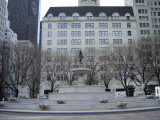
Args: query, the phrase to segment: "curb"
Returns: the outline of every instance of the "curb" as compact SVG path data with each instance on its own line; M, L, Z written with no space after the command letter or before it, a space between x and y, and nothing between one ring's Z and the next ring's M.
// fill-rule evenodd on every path
M147 108L143 108L129 109L125 109L117 110L119 109L113 110L104 110L88 111L41 111L25 110L14 110L0 109L0 112L4 112L15 113L20 113L35 114L97 114L112 113L121 113L126 112L124 113L128 112L132 112L147 111L156 110L160 110L160 107L149 107Z

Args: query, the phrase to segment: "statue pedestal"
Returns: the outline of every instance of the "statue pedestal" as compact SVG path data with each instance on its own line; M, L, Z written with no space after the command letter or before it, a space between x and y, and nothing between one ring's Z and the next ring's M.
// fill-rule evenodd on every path
M78 86L84 86L85 84L85 82L84 75L79 75L78 78Z

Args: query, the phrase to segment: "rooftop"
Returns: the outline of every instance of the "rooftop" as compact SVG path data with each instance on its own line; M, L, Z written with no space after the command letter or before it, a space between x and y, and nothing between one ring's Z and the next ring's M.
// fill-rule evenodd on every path
M50 7L45 16L46 17L49 15L47 14L52 14L54 16L59 16L60 13L65 13L67 17L68 16L72 16L73 13L79 13L80 16L85 16L86 14L86 13L90 12L92 13L94 17L98 17L100 13L105 13L107 17L108 16L112 16L113 13L119 13L120 16L125 16L126 13L128 13L132 16L134 16L134 13L132 7L116 6L110 6L112 7L108 6L88 6L86 7L80 6L76 7L78 6L74 7Z

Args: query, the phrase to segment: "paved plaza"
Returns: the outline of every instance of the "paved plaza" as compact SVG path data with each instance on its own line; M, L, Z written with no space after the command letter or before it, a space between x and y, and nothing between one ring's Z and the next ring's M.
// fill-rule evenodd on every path
M94 114L89 115L91 114L85 115L81 114L77 115L63 115L65 114L57 115L41 115L37 114L39 115L31 114L23 114L15 113L17 114L9 113L0 113L0 120L160 120L160 110L156 111L152 111L138 112L121 113L102 114L96 114L92 115Z

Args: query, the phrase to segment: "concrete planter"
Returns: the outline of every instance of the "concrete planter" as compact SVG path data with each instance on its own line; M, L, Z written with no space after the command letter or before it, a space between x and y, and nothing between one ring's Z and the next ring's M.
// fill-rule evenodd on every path
M41 109L42 110L49 110L49 105L43 104L39 104L39 106Z
M107 103L109 101L107 99L103 99L98 102L102 103Z
M57 103L60 104L64 104L66 103L62 100L57 100Z
M123 108L127 106L127 103L125 102L117 102L117 107L119 108Z

